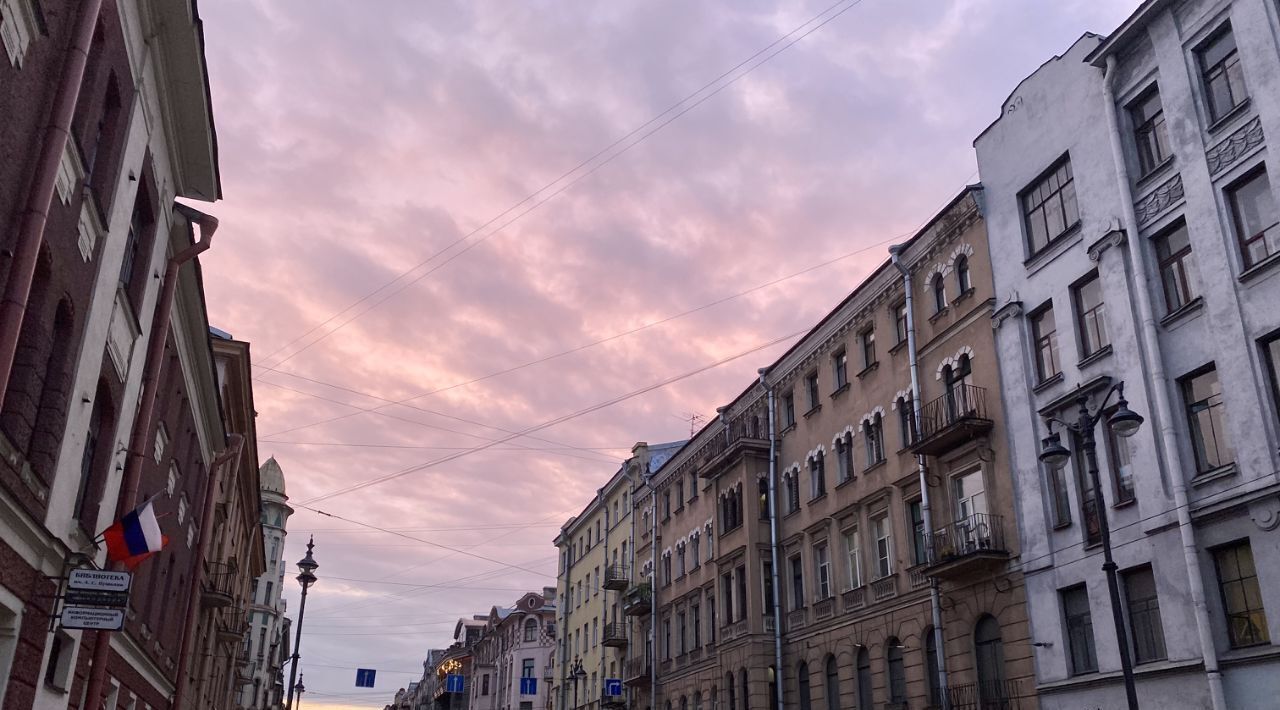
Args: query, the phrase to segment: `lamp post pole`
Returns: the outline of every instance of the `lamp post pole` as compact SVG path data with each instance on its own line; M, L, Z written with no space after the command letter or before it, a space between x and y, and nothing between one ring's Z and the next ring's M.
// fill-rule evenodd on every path
M312 535L307 545L307 552L303 559L296 563L300 571L297 577L302 589L295 640L291 662L290 679L286 706L287 710L294 710L293 699L300 655L300 645L307 594L309 587L317 581L314 572L318 566L313 557L314 539ZM303 689L299 680L297 687L300 703L300 695Z
M582 665L580 657L575 657L574 663L569 672L569 676L573 683L574 689L574 709L579 706L578 686L580 681L585 679L586 673Z
M1098 465L1095 427L1103 420L1112 431L1126 438L1133 435L1142 424L1142 417L1128 409L1123 393L1123 381L1111 387L1098 409L1091 413L1088 407L1088 396L1082 392L1077 398L1078 410L1076 421L1070 422L1050 418L1050 435L1044 440L1040 459L1055 469L1064 466L1071 453L1061 444L1058 434L1052 432L1052 423L1057 422L1077 436L1090 482L1093 489L1097 523L1102 544L1104 562L1102 566L1107 582L1114 628L1117 640L1128 708L1134 710L1139 708L1129 643L1129 638L1124 619L1116 564L1113 558L1112 544ZM1105 409L1112 394L1119 394L1116 410L1107 417Z

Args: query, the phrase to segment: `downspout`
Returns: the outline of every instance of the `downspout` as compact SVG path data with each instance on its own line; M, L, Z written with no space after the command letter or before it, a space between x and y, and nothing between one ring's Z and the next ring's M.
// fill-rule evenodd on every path
M2 407L15 362L16 353L56 185L60 162L70 139L70 130L86 68L88 54L102 5L102 0L83 0L80 7L44 138L41 144L32 182L23 211L14 252L10 255L13 260L0 304L0 405Z
M1207 606L1195 532L1191 519L1180 451L1178 446L1171 403L1168 394L1170 382L1164 366L1148 284L1150 280L1145 252L1142 247L1114 96L1115 54L1109 54L1106 59L1103 84L1103 99L1124 224L1127 235L1128 252L1134 273L1133 281L1138 287L1133 292L1141 323L1142 343L1145 347L1150 385L1156 409L1160 441L1165 459L1171 471L1175 507L1201 652L1203 657L1213 710L1226 710L1227 706Z
M595 699L603 706L605 671L606 650L608 647L603 644L604 635L609 623L608 616L608 591L604 586L604 581L608 577L609 559L609 547L608 543L610 523L607 491L607 486L598 493L598 499L601 505L605 522L603 529L603 539L596 542L604 547L602 551L605 560L602 565L604 572L600 581L601 588L599 594L601 606L601 612L600 616L605 622L600 630L599 663L599 672L600 684L596 687L596 691L600 695Z
M784 686L782 682L783 656L782 644L783 624L781 617L779 568L779 545L776 486L778 456L776 430L776 403L774 390L767 382L768 368L761 368L758 372L761 386L765 388L767 394L769 442L770 446L768 484L768 510L770 526L771 581L774 624L774 679L776 707L780 710L784 708Z
M244 439L242 435L233 433L228 436L229 446L216 457L210 469L203 504L203 523L193 562L186 611L186 619L180 640L174 696L170 704L170 710L181 709L188 683L187 666L194 651L188 648L193 639L189 638L195 629L199 614L199 598L204 575L204 562L212 541L213 527L212 523L217 497L217 489L221 479L222 468L230 462L231 470L229 479L234 480L237 475Z
M913 288L910 270L901 263L901 255L906 246L900 244L889 247L892 263L902 275L905 295L905 305L912 399L912 414L916 437L921 430L921 396L919 378L919 367L913 304ZM947 695L948 684L943 637L943 628L938 583L936 577L929 576L929 582L931 609L940 695L943 710L949 709L949 699ZM934 531L933 526L925 455L918 454L916 458L921 496L923 523L927 531Z
M138 409L133 423L125 468L117 501L115 518L120 518L134 508L147 443L154 428L153 420L164 351L180 268L211 246L213 236L218 226L218 220L212 216L175 202L174 209L192 223L199 225L201 239L169 259L159 297L156 303L142 378L142 389ZM96 637L85 696L88 709L100 704L106 679L106 667L109 657L110 631L98 631Z
M659 706L658 697L658 681L657 676L659 665L657 661L658 653L656 629L657 625L658 597L657 570L656 562L659 543L658 531L657 500L657 492L651 483L652 474L647 467L643 473L645 485L649 488L651 500L651 524L652 528L650 584L651 603L650 646L652 657L650 661L651 665L651 707L656 710Z
M628 558L624 561L627 566L629 585L638 585L639 578L635 566L636 521L633 513L635 509L634 503L635 499L636 486L632 477L633 473L628 476L629 492L629 497L626 502L628 507L627 513L629 521ZM629 640L627 658L631 661L634 650L632 629L632 625L629 620L627 626ZM635 698L632 690L628 684L627 689L628 708L632 706L632 702ZM624 669L624 682L630 674ZM629 461L627 465L629 469L633 464ZM625 591L623 603L625 606Z

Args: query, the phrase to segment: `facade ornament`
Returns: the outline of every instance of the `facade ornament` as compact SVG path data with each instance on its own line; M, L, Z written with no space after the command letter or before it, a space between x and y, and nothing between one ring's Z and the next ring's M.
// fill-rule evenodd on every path
M1023 305L1021 301L1016 299L1016 293L1014 299L994 312L992 316L992 326L994 330L998 330L1007 321L1012 318L1018 317L1023 314Z
M1206 151L1206 161L1211 177L1227 170L1253 149L1261 145L1264 141L1263 129L1259 117L1255 116L1251 121L1238 129L1221 142L1213 146Z
M1182 179L1180 174L1176 174L1147 195L1135 202L1135 211L1138 223L1144 225L1152 221L1161 214L1184 198L1184 191Z
M1091 261L1096 263L1100 261L1104 252L1110 248L1122 246L1127 239L1127 235L1117 220L1113 218L1111 225L1102 236L1087 247L1087 253Z

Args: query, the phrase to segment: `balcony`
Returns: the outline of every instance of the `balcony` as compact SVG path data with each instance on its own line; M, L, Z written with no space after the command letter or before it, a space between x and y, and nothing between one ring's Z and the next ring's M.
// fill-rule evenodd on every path
M776 632L776 621L775 617L771 615L764 616L764 632L771 635Z
M634 659L628 659L624 665L624 681L627 686L638 686L648 683L652 675L652 666L649 658L636 658Z
M1021 706L1018 701L1022 696L1019 681L997 680L947 687L947 696L951 710L1018 710Z
M898 593L896 574L892 574L873 581L871 584L872 598L874 602L878 602L895 597Z
M241 643L244 637L248 633L249 625L244 611L238 610L228 610L218 619L215 625L218 641L226 643Z
M911 448L914 454L935 456L945 453L991 430L994 424L988 417L986 403L986 389L971 385L955 385L945 394L923 405L920 411L920 436Z
M605 624L602 639L602 644L609 647L618 648L624 648L628 645L627 630L626 624L615 622Z
M866 605L866 586L862 585L855 588L845 591L841 594L845 613L855 610L860 609Z
M689 459L697 462L699 474L704 477L713 477L726 465L745 455L754 454L763 457L767 456L770 448L765 423L759 420L754 421L747 415L742 415L728 423L727 428L713 437Z
M606 567L603 582L603 587L608 590L619 591L625 591L630 584L627 566L621 565L613 565Z
M651 610L652 589L647 581L627 588L623 598L623 613L628 616L644 616L649 614Z
M235 570L228 564L216 562L210 562L205 565L205 573L202 585L202 592L201 599L205 609L214 609L226 607L232 604L234 597Z
M975 514L937 530L928 537L930 564L925 573L931 576L953 579L988 572L1005 564L1009 557L1004 538L1002 517L988 514Z
M807 622L807 607L800 608L791 610L786 617L786 630L793 631L803 628Z

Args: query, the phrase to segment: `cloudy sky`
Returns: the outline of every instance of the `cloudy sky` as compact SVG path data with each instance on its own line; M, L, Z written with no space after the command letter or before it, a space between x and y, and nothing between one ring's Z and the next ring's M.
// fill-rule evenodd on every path
M418 674L426 649L448 645L455 620L554 582L556 529L613 473L634 442L684 439L693 415L711 415L886 256L885 246L910 232L976 176L971 143L1019 80L1086 31L1109 32L1138 0L865 0L605 1L220 0L202 3L225 199L209 208L223 220L217 243L203 259L212 323L253 344L261 457L278 457L295 506L285 560L298 560L308 534L316 535L320 580L310 597L303 646L308 708L380 707ZM353 689L355 667L379 669L376 691ZM323 517L303 504L356 522Z

